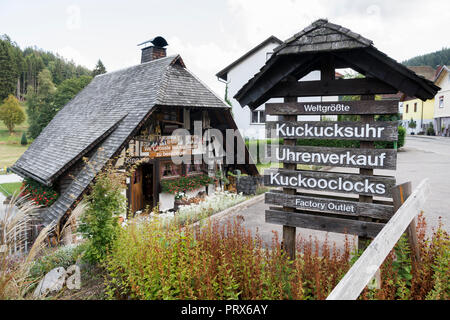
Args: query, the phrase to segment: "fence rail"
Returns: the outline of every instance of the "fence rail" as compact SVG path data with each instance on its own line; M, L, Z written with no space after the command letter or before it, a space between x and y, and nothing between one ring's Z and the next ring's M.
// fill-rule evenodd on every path
M327 300L356 300L360 294L375 274L387 256L411 222L422 210L423 205L431 192L428 179L424 179L418 186L379 233L343 278L333 290L327 298Z

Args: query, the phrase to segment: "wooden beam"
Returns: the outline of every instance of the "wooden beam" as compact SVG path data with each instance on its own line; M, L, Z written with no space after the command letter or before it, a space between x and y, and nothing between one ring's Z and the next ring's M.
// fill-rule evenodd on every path
M283 235L282 233L283 241L283 245L290 259L293 260L295 259L296 251L296 230L295 226L287 225L283 225ZM283 168L290 170L296 170L296 164L287 163L283 163ZM292 146L296 144L296 139L285 139L283 143L287 146ZM296 121L298 116L294 115L286 115L282 118L287 121ZM297 190L289 188L283 188L283 192L286 194L295 195ZM284 206L283 211L288 215L292 213L294 209L288 206ZM284 99L285 102L293 102L297 101L297 97L289 97ZM295 79L290 79L291 81L295 81Z
M342 218L328 217L322 216L319 214L307 214L295 212L289 213L282 211L266 210L265 219L266 223L271 223L279 225L286 225L294 227L306 228L310 229L330 232L354 234L362 236L369 236L374 237L378 234L385 224L379 223L367 222Z
M378 234L372 242L353 265L347 273L333 290L327 298L327 300L355 300L366 286L374 275L397 242L414 217L422 211L424 203L431 192L428 179L424 179L405 202Z
M301 102L279 103L265 103L265 112L269 115L286 115L290 114L305 115L331 115L346 114L351 115L374 114L398 114L398 100L359 100L357 101L338 101L316 102Z
M361 115L361 123L366 124L372 124L375 120L375 116L371 114ZM375 149L374 140L370 140L368 141L360 141L360 148L371 149ZM373 197L369 195L363 195L359 194L359 201L363 203L373 203ZM358 249L362 249L366 247L369 239L364 237L358 237ZM373 168L360 168L358 172L362 175L373 176L374 172ZM374 101L376 96L372 95L362 95L360 100L367 101ZM368 221L372 221L370 218L360 217L359 220ZM363 139L366 140L368 139Z
M357 217L361 216L385 220L389 220L395 212L393 206L378 204L366 203L362 203L354 201L348 201L338 200L331 198L322 198L314 196L298 195L291 195L272 192L268 192L265 196L265 203L267 204L280 205L307 211L317 211L346 216Z
M272 89L268 92L266 101L270 98L290 96L304 97L305 96L323 96L346 95L386 94L396 93L399 91L383 81L373 78L360 78L356 79L321 80L317 81L303 81L292 83L279 83Z

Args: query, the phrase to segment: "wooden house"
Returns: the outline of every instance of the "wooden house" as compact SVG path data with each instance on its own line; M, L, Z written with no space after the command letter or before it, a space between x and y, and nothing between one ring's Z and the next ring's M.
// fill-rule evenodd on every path
M167 43L162 37L157 37L143 44L141 64L120 70L99 75L60 111L21 157L10 169L23 177L32 179L46 186L52 186L59 194L58 199L50 206L42 210L40 217L44 226L67 215L88 190L91 182L110 159L114 159L117 166L126 171L134 165L133 173L127 180L127 193L129 209L134 212L148 205L152 207L165 200L160 197L162 180L175 178L182 175L208 174L208 166L203 162L195 164L174 164L171 160L171 150L178 146L178 152L192 152L192 145L183 149L181 144L170 139L172 132L178 128L188 129L192 139L202 139L203 131L194 136L194 122L201 121L204 130L214 128L223 132L227 129L237 129L228 105L203 84L199 79L186 68L182 58L178 55L166 57L166 47ZM251 175L258 175L257 167L251 163L251 158L245 148L245 164L223 164ZM243 140L238 133L234 139Z

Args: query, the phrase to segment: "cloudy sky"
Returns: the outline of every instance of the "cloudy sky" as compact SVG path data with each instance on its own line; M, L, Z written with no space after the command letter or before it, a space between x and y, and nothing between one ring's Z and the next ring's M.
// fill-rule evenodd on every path
M222 97L225 87L214 77L216 73L269 36L274 35L284 40L319 18L327 18L332 22L342 25L372 40L376 47L398 61L450 46L450 1L446 0L256 0L145 0L129 0L125 1L105 0L68 1L62 0L0 0L0 34L7 34L22 48L34 46L55 52L91 69L100 57L109 72L140 63L140 51L137 44L158 35L165 37L169 44L168 55L180 53L187 66L191 70Z

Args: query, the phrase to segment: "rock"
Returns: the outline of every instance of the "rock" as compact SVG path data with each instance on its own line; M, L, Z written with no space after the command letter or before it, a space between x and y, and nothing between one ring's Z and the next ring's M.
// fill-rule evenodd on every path
M57 267L48 272L38 285L33 294L34 298L44 297L51 293L59 292L63 288L66 278L66 270L62 267Z
M68 276L66 281L66 285L69 290L77 290L81 288L81 276L80 267L77 265L72 265L67 269L67 273L66 273Z

